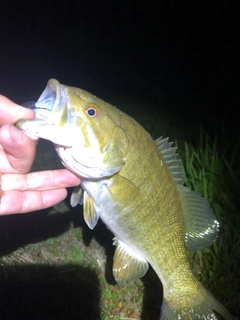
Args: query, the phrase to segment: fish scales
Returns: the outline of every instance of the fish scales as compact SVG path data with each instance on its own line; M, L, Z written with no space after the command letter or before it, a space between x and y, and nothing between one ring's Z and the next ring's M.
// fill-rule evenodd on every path
M62 85L56 79L51 79L36 104L35 119L17 122L17 127L27 133L52 141L59 156L65 166L81 178L81 185L74 190L71 199L71 205L75 206L79 203L84 205L84 219L92 230L100 217L114 235L115 254L113 260L113 274L118 284L125 284L144 275L148 269L148 263L152 266L163 285L163 298L160 319L165 320L176 319L204 319L217 320L216 311L227 319L233 319L229 313L197 280L193 274L186 253L187 248L196 251L201 250L215 241L218 231L218 223L207 201L197 194L184 186L184 175L181 162L176 155L176 151L166 139L160 138L154 141L146 130L133 119L121 111L100 99L81 89Z
M150 256L158 257L156 265L160 265L161 273L164 274L164 268L163 263L166 267L166 276L168 276L172 269L171 262L166 265L166 256L171 256L176 250L176 257L179 257L176 263L178 265L182 263L186 264L186 255L184 245L184 228L181 203L176 184L164 160L159 152L155 143L144 129L135 125L135 121L125 115L125 121L123 121L123 127L128 128L127 133L128 140L136 143L129 144L129 153L137 156L129 159L121 171L121 175L129 180L139 188L139 193L137 198L131 199L130 208L125 206L125 213L127 217L127 223L131 226L129 231L134 232L131 228L134 222L130 218L137 219L137 228L135 228L134 238L137 246L141 243L142 249L148 254L147 261L151 260ZM150 231L145 240L140 238L142 233L138 230L141 228ZM141 160L138 170L133 171L133 167ZM164 246L164 253L159 250L160 246ZM157 241L158 246L153 247L152 243ZM155 219L151 219L151 213L154 213ZM126 228L126 223L123 221L123 228ZM119 194L125 190L119 189ZM121 240L121 234L117 237ZM184 257L184 262L180 261ZM164 263L160 262L164 259ZM117 193L116 202L118 197Z
M134 120L124 114L123 127L128 129L126 132L129 141L138 142L130 144L129 149L129 153L137 156L131 157L121 171L121 175L128 179L139 187L139 194L137 198L131 200L130 208L125 206L127 221L131 229L126 232L132 234L131 239L134 238L137 246L141 245L143 251L147 253L146 259L150 262L153 255L155 260L150 263L152 266L156 265L155 269L160 269L162 274L163 278L169 278L178 265L188 270L189 264L186 257L186 250L184 244L184 226L182 214L182 208L180 199L175 181L164 160L159 152L155 143L142 127L136 125ZM140 238L142 234L140 231L141 226L145 232L148 229L149 233L145 239ZM137 227L133 236L131 228L135 224L134 223L130 218L137 219ZM141 164L135 172L133 168L139 160L139 155L141 155ZM169 263L166 263L166 258L173 254L176 258L173 263L169 258ZM155 242L159 244L155 247L151 244ZM150 213L154 213L155 217L153 220ZM123 221L123 229L127 224ZM117 237L121 240L121 234ZM158 249L164 247L164 251ZM123 191L119 189L119 194ZM117 201L118 195L115 196ZM149 169L149 162L151 165Z

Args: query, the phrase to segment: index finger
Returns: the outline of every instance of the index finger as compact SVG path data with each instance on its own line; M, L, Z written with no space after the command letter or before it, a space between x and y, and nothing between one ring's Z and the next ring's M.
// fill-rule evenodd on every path
M3 174L1 178L2 178L1 187L2 191L9 191L13 190L17 191L36 190L47 190L61 188L71 187L79 185L81 181L79 177L78 177L73 173L67 169L60 169L56 170L48 170L36 172L25 174Z
M34 118L34 111L30 109L25 108L18 105L13 102L6 97L2 95L0 95L0 126L4 125L5 124L13 124L17 122L18 120L23 119L30 119Z

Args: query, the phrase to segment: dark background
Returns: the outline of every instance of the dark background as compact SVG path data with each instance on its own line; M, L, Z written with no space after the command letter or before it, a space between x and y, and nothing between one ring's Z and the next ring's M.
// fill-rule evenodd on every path
M150 1L99 0L91 1L46 1L1 1L0 18L0 93L19 103L29 100L36 100L44 89L48 79L54 77L62 83L82 88L128 112L128 105L141 106L150 114L154 111L178 122L184 122L185 127L202 124L206 130L212 133L221 131L224 123L225 129L230 138L234 139L238 136L239 108L239 60L240 56L239 33L240 1Z

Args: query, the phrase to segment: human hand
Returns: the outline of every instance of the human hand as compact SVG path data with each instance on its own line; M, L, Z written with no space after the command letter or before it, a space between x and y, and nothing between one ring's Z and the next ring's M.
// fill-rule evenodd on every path
M41 172L28 173L34 160L36 152L37 139L32 139L15 127L14 123L21 119L29 119L34 118L34 114L33 110L21 107L0 94L0 215L23 213L39 210L52 206L63 200L67 194L66 187L76 186L80 184L80 179L67 169L43 171Z

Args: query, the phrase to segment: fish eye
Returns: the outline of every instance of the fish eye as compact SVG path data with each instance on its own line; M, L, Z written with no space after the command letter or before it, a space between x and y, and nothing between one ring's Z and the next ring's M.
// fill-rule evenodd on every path
M90 117L94 117L98 116L99 112L99 109L94 105L89 105L85 110L85 111Z

